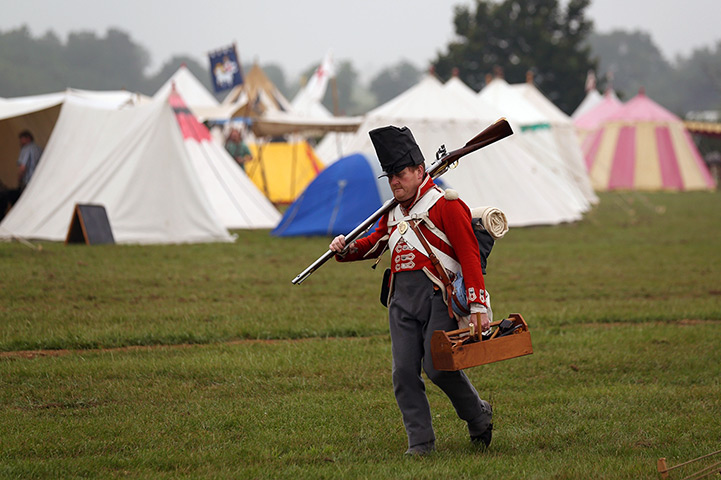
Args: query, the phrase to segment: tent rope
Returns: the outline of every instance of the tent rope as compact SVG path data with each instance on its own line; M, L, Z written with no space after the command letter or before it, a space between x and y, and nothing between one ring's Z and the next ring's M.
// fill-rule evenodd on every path
M671 467L666 467L666 458L661 458L658 460L657 469L662 478L668 478L668 472L688 465L721 453L721 449L720 450L698 457ZM717 473L715 469L721 467L721 461L720 461L706 467L683 478L682 480L695 480L709 476L712 474Z

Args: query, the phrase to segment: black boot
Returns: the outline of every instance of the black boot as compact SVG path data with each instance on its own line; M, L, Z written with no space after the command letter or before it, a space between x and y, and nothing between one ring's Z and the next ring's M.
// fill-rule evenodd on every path
M484 432L479 435L471 436L471 441L474 446L481 448L488 448L491 442L492 436L493 425L491 422L488 427Z

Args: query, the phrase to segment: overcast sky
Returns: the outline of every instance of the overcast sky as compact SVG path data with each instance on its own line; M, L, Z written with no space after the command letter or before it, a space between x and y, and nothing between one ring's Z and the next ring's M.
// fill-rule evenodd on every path
M261 64L276 63L284 69L288 80L293 80L303 70L319 62L327 50L331 50L336 59L348 59L367 78L382 68L406 59L423 69L453 37L453 5L470 5L473 0L370 0L354 1L332 0L237 0L233 1L167 0L0 0L0 30L5 31L26 24L36 38L51 29L65 41L69 31L91 30L102 37L110 26L129 33L135 42L145 47L151 55L151 74L175 54L187 54L206 64L206 52L236 42L243 64L257 59ZM606 33L616 28L647 31L669 61L679 54L688 55L695 47L713 47L720 39L721 0L594 0L587 11L599 32Z

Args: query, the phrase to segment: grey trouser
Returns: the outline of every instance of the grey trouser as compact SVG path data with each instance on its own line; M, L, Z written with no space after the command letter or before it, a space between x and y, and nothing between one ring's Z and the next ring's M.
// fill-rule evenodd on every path
M432 283L422 270L394 273L394 284L389 306L389 321L392 344L393 366L392 373L395 397L401 412L408 439L409 447L435 440L430 409L421 372L421 366L429 379L439 387L450 399L459 417L467 422L470 436L481 435L491 422L491 406L481 399L463 371L449 372L436 370L433 366L430 348L431 336L435 330L454 330L458 328L456 320L450 318L440 291L434 289Z

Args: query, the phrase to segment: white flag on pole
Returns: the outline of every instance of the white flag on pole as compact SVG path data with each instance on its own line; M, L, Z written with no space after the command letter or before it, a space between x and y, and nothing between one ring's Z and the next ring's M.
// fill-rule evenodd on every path
M335 76L334 64L332 54L329 50L322 62L316 69L307 83L298 93L292 102L294 109L301 114L311 116L318 116L319 110L324 114L321 116L332 116L321 104L327 89L329 79Z

